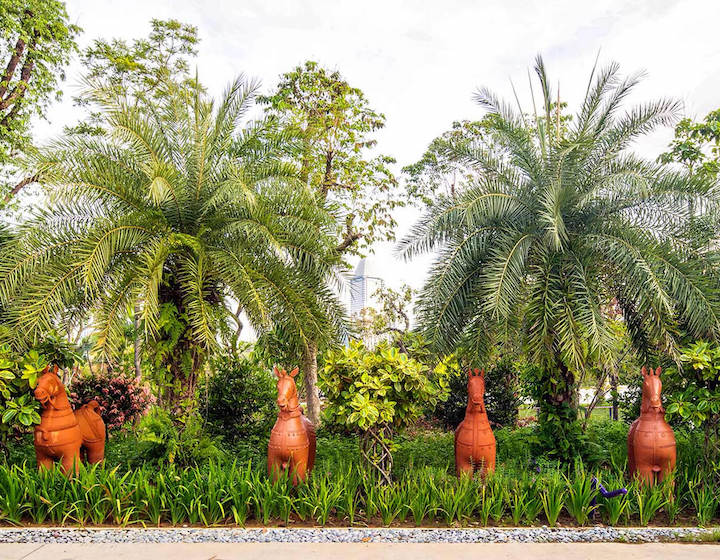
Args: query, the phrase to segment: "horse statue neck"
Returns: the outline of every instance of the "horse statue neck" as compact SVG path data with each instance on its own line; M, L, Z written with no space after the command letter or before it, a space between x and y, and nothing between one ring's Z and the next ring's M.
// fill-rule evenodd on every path
M465 418L472 421L477 422L488 422L487 412L483 401L482 403L478 405L473 403L469 397L468 402L466 409Z
M299 418L302 414L301 408L298 403L296 407L286 410L278 410L278 419L285 421L290 420L294 418Z
M644 419L650 420L653 419L658 420L662 419L664 421L665 410L663 406L657 407L651 406L649 398L642 396L640 416Z

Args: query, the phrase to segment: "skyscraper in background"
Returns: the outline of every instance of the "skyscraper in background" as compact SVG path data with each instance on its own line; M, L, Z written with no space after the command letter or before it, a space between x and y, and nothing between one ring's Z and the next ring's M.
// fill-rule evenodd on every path
M366 307L375 307L377 304L377 300L374 295L378 288L382 287L384 283L375 267L374 261L364 257L358 264L349 282L350 302L350 316L358 316Z

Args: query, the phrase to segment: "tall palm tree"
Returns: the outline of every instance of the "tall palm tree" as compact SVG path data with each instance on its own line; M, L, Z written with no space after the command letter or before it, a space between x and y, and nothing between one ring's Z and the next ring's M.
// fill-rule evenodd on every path
M112 357L132 308L138 304L146 336L153 341L164 335L162 364L170 374L169 401L176 403L192 394L196 377L209 350L215 347L218 325L227 318L225 302L239 303L256 329L270 328L274 322L288 326L302 338L316 337L328 330L328 310L334 304L331 292L312 280L332 269L332 220L319 209L310 193L293 183L291 170L273 155L272 135L266 134L266 123L242 124L258 86L241 77L230 85L218 105L204 97L200 89L177 88L161 103L139 106L103 89L92 90L93 99L101 105L108 134L99 137L71 135L59 140L38 155L35 163L51 202L34 212L21 228L11 248L0 261L0 299L16 329L31 338L51 328L70 304L86 309L93 318L101 349ZM174 328L161 328L171 320Z
M719 328L716 270L692 248L682 233L690 207L708 209L716 205L715 190L707 185L629 152L633 140L675 119L680 105L673 100L660 100L623 111L621 106L640 79L638 75L621 78L617 64L592 71L584 101L572 119L562 114L563 105L551 91L542 58L538 57L535 68L542 94L540 111L516 110L484 88L476 93L476 101L488 111L487 136L493 140L450 147L452 157L473 171L473 177L457 197L440 197L397 248L406 259L431 250L439 252L417 306L422 329L439 350L449 350L463 343L481 349L499 333L520 334L531 357L546 370L549 382L547 398L549 406L573 405L577 375L589 364L601 364L612 359L614 344L603 307L617 300L631 336L638 348L658 347L674 353L681 329L694 336L716 336Z

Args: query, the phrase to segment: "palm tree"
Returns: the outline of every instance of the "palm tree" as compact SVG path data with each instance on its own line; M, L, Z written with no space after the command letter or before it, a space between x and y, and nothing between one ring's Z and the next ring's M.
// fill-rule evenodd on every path
M547 373L547 404L552 407L574 406L576 377L588 364L599 365L611 361L615 346L604 307L617 301L635 347L647 350L651 345L671 353L676 351L681 330L693 336L716 336L719 327L715 269L691 247L683 233L689 207L708 209L716 204L715 192L706 184L633 154L628 149L635 139L675 119L680 105L673 100L660 100L623 111L621 107L641 76L620 77L617 64L592 72L580 111L570 119L562 114L563 104L551 92L543 61L538 56L535 67L541 90L542 108L529 114L514 109L485 88L477 92L476 101L488 111L486 141L451 146L451 156L471 169L474 176L456 197L440 197L397 248L405 259L427 251L439 252L419 300L418 311L423 331L441 352L466 344L481 351L501 334L521 335L531 358Z
M241 124L255 96L257 85L241 77L232 83L217 106L198 89L177 88L161 103L139 106L101 88L91 91L94 100L102 105L107 134L101 136L71 135L59 140L38 155L34 163L49 194L49 204L33 213L21 228L11 248L0 261L0 299L17 331L32 339L55 325L69 305L82 307L93 317L99 347L112 358L131 312L138 305L147 340L162 341L158 348L162 368L171 374L168 401L176 404L192 394L198 373L209 350L215 347L219 325L228 318L226 302L241 306L252 324L261 331L279 322L303 338L315 338L328 330L327 307L334 305L330 290L312 283L332 268L332 220L319 209L310 193L293 183L291 170L274 155L273 136L267 133L268 123Z

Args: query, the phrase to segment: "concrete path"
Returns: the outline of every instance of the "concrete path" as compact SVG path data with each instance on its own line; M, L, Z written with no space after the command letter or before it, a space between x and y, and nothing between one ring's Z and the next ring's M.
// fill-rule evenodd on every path
M442 544L335 543L303 544L293 543L203 543L193 544L175 543L164 544L0 544L0 560L241 560L273 560L293 557L303 560L421 560L476 558L498 560L593 560L597 559L650 560L672 559L677 560L718 560L720 556L720 545L668 544L643 544L639 545L610 543L594 544L580 543L568 544L518 543Z

